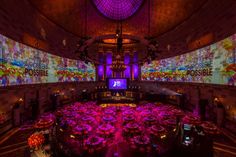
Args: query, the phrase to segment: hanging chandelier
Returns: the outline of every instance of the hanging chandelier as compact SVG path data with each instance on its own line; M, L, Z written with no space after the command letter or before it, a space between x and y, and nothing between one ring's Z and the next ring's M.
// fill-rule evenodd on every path
M122 48L123 44L122 31L122 24L121 22L120 26L118 22L116 33L117 43L117 51L114 61L112 63L111 67L110 67L113 72L121 72L125 71L127 67L126 66L124 63L124 58L122 56Z
M126 66L124 63L124 61L123 61L121 56L119 55L117 55L115 59L112 63L111 67L110 67L113 72L121 72L125 71L127 67Z

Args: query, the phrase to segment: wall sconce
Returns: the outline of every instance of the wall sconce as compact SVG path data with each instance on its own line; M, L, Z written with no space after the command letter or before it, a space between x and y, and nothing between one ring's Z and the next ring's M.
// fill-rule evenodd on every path
M19 98L15 104L18 105L22 105L24 101L23 98Z
M19 98L12 107L14 110L14 108L18 108L22 105L24 100L22 99L24 98Z
M52 92L52 95L57 96L61 95L60 94L60 90L54 90L56 91Z
M223 107L223 105L219 98L217 97L216 97L212 100L214 100L214 104L218 107Z
M218 97L215 97L214 100L215 103L219 103L220 101Z
M23 102L23 98L19 98L18 102L21 103Z
M183 94L184 93L182 89L178 89L176 92L180 94Z

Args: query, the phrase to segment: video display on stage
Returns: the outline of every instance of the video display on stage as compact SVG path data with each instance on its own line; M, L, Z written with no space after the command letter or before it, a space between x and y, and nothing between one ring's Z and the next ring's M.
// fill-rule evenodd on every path
M123 90L127 89L127 79L108 79L108 88L111 90Z
M38 50L17 42L6 37L0 34L0 86L19 85L25 84L46 83L62 82L85 81L95 81L95 69L94 65L90 63L86 64L81 61L64 58L54 55Z
M236 65L235 60L236 60L235 56L236 46L236 34L209 46L196 50L192 52L170 58L159 60L154 61L149 64L145 63L141 68L141 79L147 81L159 81L182 82L209 83L213 84L232 85L236 85Z

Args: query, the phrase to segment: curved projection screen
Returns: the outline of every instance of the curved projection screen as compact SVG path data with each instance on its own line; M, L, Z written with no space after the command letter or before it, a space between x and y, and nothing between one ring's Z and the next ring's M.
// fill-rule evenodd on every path
M17 85L25 84L46 83L62 82L81 81L95 81L95 69L94 65L90 64L85 64L84 62L60 57L47 53L41 51L22 44L14 41L4 36L0 35L0 86Z
M236 85L236 66L235 62L236 58L235 56L236 46L236 34L209 46L196 50L192 52L170 58L154 61L150 64L146 64L141 67L141 76L142 80L152 81L153 80L160 81L183 82L206 83L228 85Z

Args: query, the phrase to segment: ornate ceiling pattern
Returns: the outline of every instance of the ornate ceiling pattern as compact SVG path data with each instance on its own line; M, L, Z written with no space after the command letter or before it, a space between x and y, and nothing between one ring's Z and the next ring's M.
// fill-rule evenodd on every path
M124 20L128 18L134 14L140 7L143 2L143 0L107 0L93 0L94 3L98 10L105 16L111 19L116 20Z

